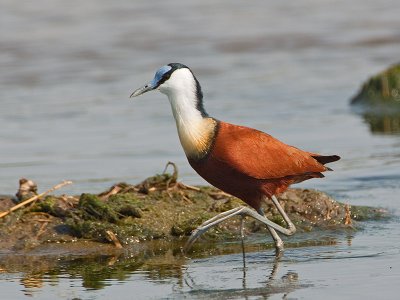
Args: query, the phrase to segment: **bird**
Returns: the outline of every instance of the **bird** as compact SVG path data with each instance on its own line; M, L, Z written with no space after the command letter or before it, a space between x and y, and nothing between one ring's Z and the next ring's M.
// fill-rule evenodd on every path
M130 99L156 89L168 97L176 124L178 134L180 141L189 163L196 172L209 183L223 191L240 199L249 205L235 208L221 213L206 221L193 231L185 246L185 252L192 246L196 239L209 229L231 217L238 215L242 217L241 232L243 238L243 217L249 216L265 224L274 241L277 254L284 250L283 242L277 231L288 236L292 235L296 232L296 228L281 206L276 196L282 193L292 184L298 183L312 178L324 178L323 172L333 170L324 165L341 159L338 155L325 155L301 150L295 147L286 144L266 133L252 128L231 124L209 116L204 107L202 90L199 82L189 67L180 63L170 63L158 69L152 81L137 89L131 94ZM286 223L286 228L269 220L264 214L262 207L263 202L271 200Z

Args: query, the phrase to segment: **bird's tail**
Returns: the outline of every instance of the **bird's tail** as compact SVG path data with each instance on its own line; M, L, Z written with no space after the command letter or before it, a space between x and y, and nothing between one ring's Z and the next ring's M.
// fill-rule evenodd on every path
M324 155L312 155L313 158L323 165L324 165L328 163L334 162L340 159L340 156L336 155L322 156ZM327 167L327 170L333 170L331 169Z

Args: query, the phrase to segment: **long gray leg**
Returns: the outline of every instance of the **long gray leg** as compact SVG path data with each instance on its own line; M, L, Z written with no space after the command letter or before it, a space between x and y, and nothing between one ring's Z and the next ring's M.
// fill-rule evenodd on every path
M282 240L275 230L276 229L270 228L272 227L267 226L267 228L271 235L274 241L276 250L277 252L278 253L282 251L283 251L284 245L283 241ZM263 212L262 208L261 208L256 211L260 214L260 215L265 217L264 210Z
M295 226L285 212L278 201L275 195L274 194L271 198L274 204L277 208L279 212L282 216L288 226L288 228L291 233L290 235L294 234L296 232L296 228Z
M244 220L245 216L241 215L241 223L240 227L241 243L242 249L243 267L243 287L245 290L246 286L246 263L245 254L244 237Z
M261 215L255 211L247 207L241 206L219 214L208 220L201 225L196 229L195 229L184 247L184 251L188 250L199 236L200 236L212 227L226 220L227 219L236 215L249 216L259 221L267 226L271 233L275 241L281 241L283 245L283 243L280 238L276 233L271 232L271 229L275 230L282 233L286 235L291 235L295 233L296 229L294 225L283 210L279 203L275 197L273 197L272 200L275 205L287 224L289 228L285 228L271 221L264 216ZM284 245L277 246L277 248L281 247Z
M242 241L243 243L244 235L244 217L242 214L241 218L240 233Z

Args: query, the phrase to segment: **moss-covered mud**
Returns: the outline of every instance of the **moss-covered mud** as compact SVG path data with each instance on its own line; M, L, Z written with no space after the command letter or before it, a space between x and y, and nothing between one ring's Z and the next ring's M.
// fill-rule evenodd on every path
M395 64L383 71L369 78L362 86L358 93L351 99L351 103L355 112L363 116L366 123L369 124L371 132L381 134L400 134L400 64Z
M351 99L351 104L368 106L376 110L394 109L399 110L400 108L400 64L395 64L368 79L362 86L359 92Z
M96 252L105 253L116 251L119 242L124 248L143 247L145 241L159 241L181 245L195 228L206 220L219 213L244 204L239 200L211 187L191 187L177 181L177 172L173 174L162 174L151 177L136 185L121 183L115 185L105 192L96 195L85 193L79 196L48 196L25 208L13 212L0 220L0 254L15 253L35 253L35 251L74 252L78 251L87 253ZM359 226L359 221L387 218L388 214L385 210L368 207L349 206L335 201L324 193L314 190L290 189L278 198L300 233L305 233L318 230L353 230ZM208 232L203 238L210 242L237 239L240 225L240 217L230 219ZM246 234L259 232L267 234L265 227L253 220L246 218L245 227ZM266 216L275 222L284 225L282 219L271 202L265 205ZM5 211L14 204L10 197L0 197L0 211Z

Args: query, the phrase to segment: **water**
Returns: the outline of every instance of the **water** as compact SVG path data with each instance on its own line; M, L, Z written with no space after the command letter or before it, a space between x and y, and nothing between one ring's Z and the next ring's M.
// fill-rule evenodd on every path
M369 124L360 116L351 112L348 103L363 81L373 74L398 61L400 50L400 2L392 0L374 1L254 1L250 3L238 1L203 1L199 2L171 1L40 1L20 3L4 0L0 12L0 193L15 194L20 176L37 181L41 192L64 179L74 180L74 185L61 191L68 193L99 192L119 181L137 182L162 170L166 161L175 161L179 166L181 180L192 185L205 183L190 169L179 144L173 119L165 96L154 92L133 100L127 99L132 91L150 80L159 67L170 62L181 62L190 66L203 86L206 108L210 115L229 122L256 127L302 149L343 156L326 179L309 181L301 185L326 191L338 199L354 204L366 204L388 208L396 217L386 223L372 222L350 239L340 235L335 246L289 248L280 262L274 264L271 250L249 252L244 270L241 254L229 254L182 261L176 265L166 264L166 275L155 279L142 267L128 269L123 278L104 277L102 288L86 287L81 272L71 273L70 268L56 262L42 272L41 284L27 291L22 279L34 271L22 268L2 271L0 285L5 299L22 299L26 293L41 299L70 299L77 297L84 299L130 298L134 294L141 298L269 297L273 298L391 298L399 292L398 283L400 278L399 247L400 138L398 134L371 132ZM275 264L277 269L274 279L268 279Z

